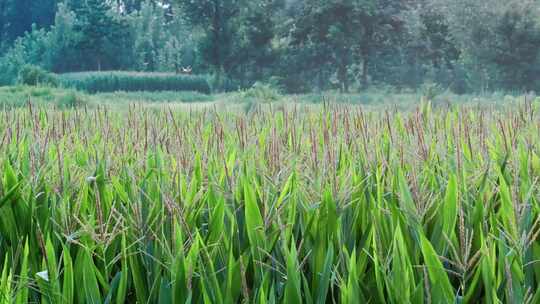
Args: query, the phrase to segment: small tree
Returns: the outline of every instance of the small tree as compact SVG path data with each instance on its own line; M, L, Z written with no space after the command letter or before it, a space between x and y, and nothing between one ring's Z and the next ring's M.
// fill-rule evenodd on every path
M75 29L80 35L80 39L76 47L81 51L81 58L88 58L83 65L84 68L101 70L104 63L111 59L112 46L117 45L122 36L124 30L120 22L112 16L109 2L101 0L69 0L70 7L75 13L77 17L77 22Z
M230 66L234 40L234 33L236 29L236 22L242 7L246 5L246 0L177 0L191 24L199 27L204 33L199 45L199 49L204 61L209 64L216 74L216 81L218 84L222 82L222 78Z
M78 51L75 49L81 36L75 29L76 23L77 22L75 13L68 8L64 3L59 3L58 10L55 18L55 22L48 34L47 39L47 50L44 57L43 65L54 72L65 72L79 65Z

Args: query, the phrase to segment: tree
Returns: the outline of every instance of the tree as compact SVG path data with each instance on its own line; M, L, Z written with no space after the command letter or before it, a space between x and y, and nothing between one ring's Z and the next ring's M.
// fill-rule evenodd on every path
M77 21L75 29L81 36L78 43L77 48L81 53L81 58L88 58L81 65L81 69L101 70L106 63L109 67L115 64L115 56L114 52L118 50L117 46L124 36L126 26L112 16L111 8L107 1L97 0L70 0L70 9L77 15Z
M5 9L5 20L4 22L6 34L6 40L10 42L23 35L27 32L31 31L32 23L32 19L31 8L32 0L8 0Z
M135 41L134 42L134 47L137 69L148 71L153 71L157 69L158 65L158 59L159 49L164 45L167 34L165 32L165 24L163 8L157 6L151 1L146 0L142 5L141 8L136 14L132 26L134 30Z
M540 8L535 0L490 0L486 1L462 0L447 2L440 0L433 0L433 5L447 18L451 34L461 51L460 59L467 73L470 88L483 91L500 87L507 89L531 89L538 88L538 84L534 84L538 75L537 65L540 46Z
M378 0L316 0L304 2L297 8L299 11L294 23L292 34L291 47L309 50L308 60L311 64L310 68L318 71L320 80L318 85L324 88L323 81L324 70L329 69L335 74L342 91L348 91L350 79L349 72L352 64L360 61L360 81L363 87L368 86L369 65L381 49L385 47L394 35L399 35L403 23L399 18L399 13L404 8L400 1Z
M31 24L35 24L39 28L47 28L51 26L55 21L55 17L58 7L58 0L40 0L38 1L31 1L30 9L31 15Z
M306 1L296 8L299 14L294 23L294 27L291 33L291 40L290 44L294 49L303 50L301 56L305 58L305 68L317 72L319 81L319 87L324 89L326 80L324 76L325 71L329 69L337 71L338 77L342 90L348 91L349 87L349 79L347 75L347 70L352 61L354 50L354 44L358 39L358 25L355 13L355 1L341 0L333 0L329 1L320 0Z
M124 13L128 14L141 10L142 5L144 1L142 0L116 0L116 6L121 9L119 10Z
M166 33L164 41L158 50L159 68L160 70L169 71L174 71L179 74L183 67L193 67L197 64L195 59L196 55L196 47L194 39L195 35L192 30L191 26L186 21L180 7L177 5L172 4L166 9L165 16L165 31Z
M445 87L454 89L462 93L466 90L462 77L459 73L458 60L460 56L460 50L450 32L448 19L441 12L428 1L424 0L418 0L407 3L407 9L402 12L401 19L405 21L404 30L399 34L396 52L403 55L403 61L391 64L401 66L401 83L411 87L417 88L424 82L437 82Z
M236 42L233 46L232 54L230 62L229 74L240 80L241 86L244 87L251 86L254 82L265 79L276 73L271 71L277 59L275 49L272 45L277 31L276 27L275 12L279 10L283 7L283 2L274 0L260 0L248 2L240 14L238 20L238 24L234 39Z
M37 29L49 27L53 23L56 10L57 0L42 0L38 1L26 0L0 0L0 44L5 44L13 42L19 37L32 30L32 25L35 25Z
M57 72L68 72L78 67L80 63L79 53L76 48L82 36L76 30L77 19L75 13L68 8L65 4L60 3L55 17L55 21L47 36L47 51L43 60L43 66L52 71Z
M7 0L0 0L0 54L3 54L7 44L7 26L8 24L6 19L7 17Z
M502 76L499 81L498 86L507 89L531 90L540 88L538 78L540 75L540 68L538 68L540 49L540 12L537 4L530 1L523 1L504 8L495 24L493 44L493 56L490 60L495 63Z
M0 73L0 85L9 85L14 83L18 75L20 68L27 64L38 65L42 65L45 53L51 50L47 50L47 43L48 35L45 29L38 29L35 25L32 30L17 38L13 44L0 59L0 69L3 73Z
M171 71L180 72L182 66L192 66L194 62L193 55L193 35L191 29L184 19L179 7L175 5L170 7L156 4L154 1L147 0L141 4L141 9L132 15L130 26L133 32L134 67L138 70L153 71Z
M203 59L213 70L216 73L217 83L221 83L222 77L232 66L231 58L234 40L233 39L236 25L235 23L240 13L241 8L245 6L246 0L177 0L191 24L200 27L204 33L199 45L199 49Z

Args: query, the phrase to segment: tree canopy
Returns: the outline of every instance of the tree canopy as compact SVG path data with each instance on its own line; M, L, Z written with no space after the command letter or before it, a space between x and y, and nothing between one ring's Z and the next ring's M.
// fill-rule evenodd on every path
M540 90L540 6L532 0L317 0L0 0L0 66L5 72L0 79L5 85L15 80L19 66L33 64L57 73L90 70L121 70L181 72L188 69L198 74L214 75L217 88L224 90L250 86L257 82L266 82L291 92L337 89L343 91L362 90L372 86L387 86L416 89L429 82L459 93L490 90Z

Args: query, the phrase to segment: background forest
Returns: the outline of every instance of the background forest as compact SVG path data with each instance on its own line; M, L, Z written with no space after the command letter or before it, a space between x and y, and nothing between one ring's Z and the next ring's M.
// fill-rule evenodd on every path
M31 64L55 73L107 70L182 72L183 68L191 67L194 74L205 75L211 79L213 90L222 91L249 87L258 82L271 84L289 93L314 92L325 90L360 91L369 87L389 87L401 90L414 90L428 86L434 86L460 94L498 90L520 92L540 89L540 4L533 0L458 0L454 1L432 0L140 0L0 0L0 85L16 83L21 67Z

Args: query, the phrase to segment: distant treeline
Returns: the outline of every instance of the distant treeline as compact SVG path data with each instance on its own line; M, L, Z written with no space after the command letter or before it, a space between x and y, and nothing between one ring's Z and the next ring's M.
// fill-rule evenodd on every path
M502 90L507 91L540 90L540 5L533 0L236 0L0 0L0 84L16 83L21 67L31 64L55 73L114 70L185 73L212 75L212 89L223 90L250 87L256 82L264 82L290 92L302 92L335 89L346 91L361 90L371 86L387 86L406 89L415 89L433 85L459 93Z

